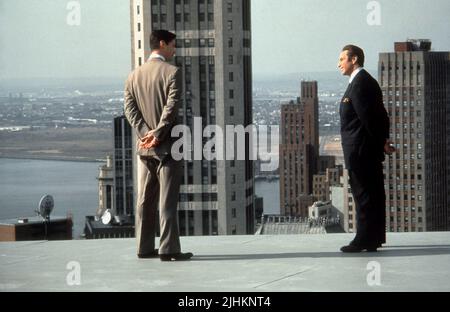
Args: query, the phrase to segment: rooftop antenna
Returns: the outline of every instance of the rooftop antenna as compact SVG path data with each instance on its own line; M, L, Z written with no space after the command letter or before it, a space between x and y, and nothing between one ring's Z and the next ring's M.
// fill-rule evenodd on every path
M39 205L39 210L35 212L37 212L37 214L43 218L45 231L45 238L43 239L47 240L47 235L48 233L47 228L50 221L50 215L54 207L54 200L52 196L50 195L46 195L41 198Z

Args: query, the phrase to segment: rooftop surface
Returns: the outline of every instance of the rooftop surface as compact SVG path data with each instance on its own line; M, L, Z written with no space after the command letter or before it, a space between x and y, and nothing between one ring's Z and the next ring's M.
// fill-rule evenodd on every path
M343 254L338 249L354 238L352 234L251 236L197 237L182 237L183 251L192 251L195 255L191 262L162 262L158 259L137 260L134 239L52 241L0 243L0 291L94 291L211 292L293 292L316 291L450 291L450 233L388 233L388 244L377 253ZM69 286L70 281L77 281L75 276L79 276L80 285ZM75 269L79 263L79 275Z

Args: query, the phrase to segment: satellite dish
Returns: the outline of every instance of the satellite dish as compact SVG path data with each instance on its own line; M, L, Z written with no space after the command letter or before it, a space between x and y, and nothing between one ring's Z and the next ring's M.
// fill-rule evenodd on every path
M103 214L101 218L103 224L106 225L110 224L112 220L112 216L111 211L110 209L107 209Z
M43 219L48 220L50 219L50 215L54 207L54 200L52 196L51 195L47 195L43 197L42 197L39 204L39 209L38 213Z

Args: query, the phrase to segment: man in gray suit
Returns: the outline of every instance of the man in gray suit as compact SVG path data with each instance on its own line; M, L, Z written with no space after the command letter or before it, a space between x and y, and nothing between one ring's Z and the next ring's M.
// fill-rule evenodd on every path
M181 253L179 234L177 206L182 175L181 168L181 161L175 161L171 156L171 149L175 139L171 137L171 130L177 124L178 111L181 104L182 83L181 78L181 72L178 68L167 63L175 55L175 41L176 35L164 30L152 31L150 39L150 45L152 53L148 61L130 74L126 82L124 107L126 116L131 125L135 129L138 139L137 145L138 163L138 197L136 211L136 234L139 258L159 258L163 261L181 261L190 260L192 253ZM156 215L159 203L160 215L160 250L155 249Z

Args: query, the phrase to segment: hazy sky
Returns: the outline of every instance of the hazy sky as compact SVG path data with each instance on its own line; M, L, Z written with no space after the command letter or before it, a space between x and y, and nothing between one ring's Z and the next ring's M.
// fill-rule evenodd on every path
M303 72L336 70L337 58L340 50L346 43L354 43L364 48L367 55L367 68L375 70L379 52L393 51L393 41L401 41L407 38L431 38L435 50L450 50L450 0L379 0L381 11L381 26L369 26L367 16L373 11L366 8L370 0L252 0L253 68L256 75L285 74ZM0 79L44 77L76 78L81 77L125 77L130 69L130 45L129 0L79 0L81 7L81 26L69 26L66 22L68 0L0 0Z

